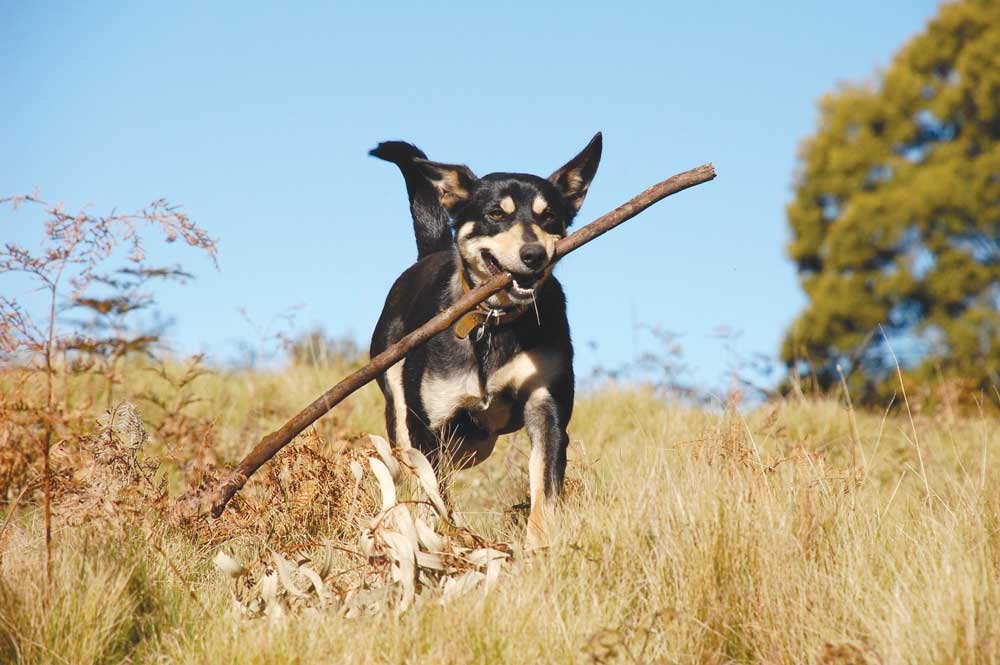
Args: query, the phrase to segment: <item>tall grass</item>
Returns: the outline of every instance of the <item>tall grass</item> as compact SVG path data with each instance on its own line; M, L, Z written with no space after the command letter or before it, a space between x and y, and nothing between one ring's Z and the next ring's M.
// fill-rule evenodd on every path
M160 663L352 662L517 663L1000 663L1000 496L997 477L1000 429L986 416L937 421L932 414L853 414L836 401L783 401L748 413L695 411L664 403L650 391L609 389L582 398L572 421L568 492L548 549L516 564L489 594L473 593L443 604L428 599L403 613L351 619L309 611L277 622L240 620L232 611L227 583L209 563L218 546L154 520L137 529L65 523L53 532L53 586L45 600L44 531L36 508L21 506L0 540L0 662L51 663L155 662ZM326 387L341 369L303 365L272 374L238 373L205 376L191 385L203 401L186 408L212 424L211 453L224 463L236 460L261 434ZM451 499L483 535L500 540L522 539L520 515L509 507L527 498L525 435L508 436L487 463L458 477ZM383 431L378 391L366 388L330 416L322 429L328 438ZM249 558L275 543L246 537L225 543L228 549ZM167 390L149 373L136 371L126 386L130 398L148 389ZM313 532L300 534L303 541L331 537L353 548L352 535L311 522ZM166 472L177 487L186 463L177 449ZM172 441L156 440L149 454L171 454ZM139 404L150 421L163 417L154 407Z

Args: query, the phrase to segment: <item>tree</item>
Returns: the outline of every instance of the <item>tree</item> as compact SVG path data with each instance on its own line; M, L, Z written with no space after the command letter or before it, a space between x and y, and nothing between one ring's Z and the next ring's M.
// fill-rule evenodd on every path
M1000 383L1000 0L966 0L944 4L935 18L895 56L888 70L870 84L846 85L821 99L818 131L802 143L793 201L786 207L793 238L788 247L809 303L789 328L780 353L790 370L825 390L839 383L842 370L856 399L873 404L894 391L896 360L908 376L929 381L966 380L973 388L991 393Z

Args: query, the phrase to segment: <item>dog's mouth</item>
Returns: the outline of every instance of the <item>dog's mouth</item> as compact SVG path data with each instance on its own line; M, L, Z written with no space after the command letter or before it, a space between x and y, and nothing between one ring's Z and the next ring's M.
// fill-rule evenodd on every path
M491 275L497 275L504 271L498 260L487 250L481 250L481 257Z
M542 277L544 273L528 274L521 274L510 271L514 279L507 291L514 300L527 301L531 300L534 296L536 286ZM505 271L497 259L488 250L482 250L481 257L491 275L497 275Z

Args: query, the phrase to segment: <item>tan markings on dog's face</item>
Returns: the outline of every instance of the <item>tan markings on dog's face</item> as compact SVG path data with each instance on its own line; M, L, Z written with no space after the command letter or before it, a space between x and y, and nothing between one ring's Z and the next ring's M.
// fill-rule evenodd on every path
M512 197L508 195L502 198L499 204L501 209L508 214L513 214L516 210L516 205Z
M546 232L543 228L536 224L532 224L530 227L537 239L545 248L549 260L554 254L556 244L560 238L560 236Z
M456 242L462 261L469 269L474 285L480 284L488 280L492 275L482 255L483 250L489 252L499 263L503 269L514 273L527 274L533 272L523 262L520 257L520 251L523 246L531 242L540 242L546 250L548 257L552 258L559 236L547 233L540 226L533 224L529 227L537 238L526 239L525 227L521 224L515 224L501 233L490 236L470 236L474 228L474 222L467 222L460 227L456 238ZM496 307L506 307L512 305L513 301L505 290L487 298L487 304ZM539 287L551 272L551 265L536 283Z
M490 252L499 262L502 268L510 271L524 274L532 272L520 259L520 249L531 242L541 242L545 248L549 257L553 256L555 245L560 236L545 232L540 226L533 224L529 227L538 240L525 240L525 226L516 224L498 234L487 236L468 237L471 232L471 227L467 233L468 223L460 229L456 239L463 259L474 268L481 266L481 277L486 280L490 274L480 256L483 250Z
M460 242L466 239L473 231L475 226L475 222L465 222L459 229L456 235L456 241Z
M502 232L491 236L482 236L468 237L468 234L457 238L458 246L463 259L470 268L474 276L480 281L484 281L489 278L491 274L480 254L484 250L490 252L498 261L503 268L517 272L527 272L527 268L522 263L519 255L520 249L524 244L523 231L520 225L515 225ZM467 225L463 225L460 231L465 229Z
M536 195L536 196L532 203L532 211L537 215L542 214L548 207L548 202L540 195Z

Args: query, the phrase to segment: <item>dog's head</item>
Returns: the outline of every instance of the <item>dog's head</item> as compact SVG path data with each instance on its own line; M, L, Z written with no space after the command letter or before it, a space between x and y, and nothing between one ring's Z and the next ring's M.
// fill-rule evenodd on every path
M453 221L457 248L468 277L476 285L503 271L513 273L514 281L509 289L492 297L493 304L501 306L531 302L535 290L550 275L556 242L563 237L583 202L600 160L602 148L602 137L599 132L580 153L546 179L529 174L493 173L478 179L467 166L418 160L417 164L436 190L440 200Z

